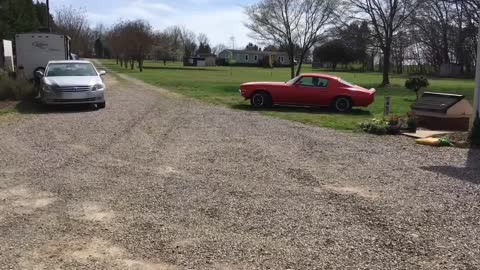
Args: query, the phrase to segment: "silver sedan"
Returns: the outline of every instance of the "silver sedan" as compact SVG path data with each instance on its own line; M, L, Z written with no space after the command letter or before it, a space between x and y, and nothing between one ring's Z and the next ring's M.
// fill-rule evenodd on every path
M47 66L44 73L38 70L36 76L41 77L39 97L42 103L47 104L96 104L98 108L105 108L106 104L104 95L105 85L101 77L107 73L104 70L98 71L90 61L73 61L50 61Z

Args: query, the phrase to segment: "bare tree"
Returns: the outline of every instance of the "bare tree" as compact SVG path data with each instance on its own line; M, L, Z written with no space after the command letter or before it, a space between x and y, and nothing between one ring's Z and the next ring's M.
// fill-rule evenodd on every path
M334 13L337 7L337 0L261 0L260 2L247 7L245 11L250 21L245 26L251 30L251 37L267 44L276 44L286 49L290 59L291 77L300 74L304 58L310 49L325 38L324 33L334 17ZM299 52L298 66L295 73L295 59L297 45Z
M177 48L175 46L175 37L168 32L164 31L160 32L154 34L154 44L152 50L152 54L154 59L163 61L165 66L167 61L174 61L176 58L176 52Z
M135 20L137 21L121 22L117 23L112 29L108 35L110 43L112 46L112 51L116 58L119 59L120 64L126 67L130 64L130 68L134 69L135 60L138 64L138 67L141 72L143 71L143 64L147 54L151 52L153 41L152 27L149 23L141 20Z
M86 11L82 9L77 9L71 6L64 6L56 11L54 18L55 22L54 27L54 31L60 33L67 35L72 38L71 48L72 46L72 51L82 56L90 56L92 49L93 42L94 36L93 32L89 26L88 17L87 19Z
M182 26L181 31L182 35L181 36L182 44L184 51L183 62L186 63L188 58L194 55L197 48L196 39L196 34L193 32Z
M199 44L208 44L210 43L209 40L208 36L206 34L202 33L199 33L197 39Z
M390 72L390 65L392 50L392 45L403 24L410 18L421 4L424 0L349 0L349 3L354 7L354 12L362 16L356 18L361 20L363 15L368 17L368 21L372 26L374 30L374 35L383 53L383 76L382 85L386 85L390 84L389 74Z
M227 49L227 46L224 44L219 44L215 46L212 49L212 53L216 55L220 54L223 51Z

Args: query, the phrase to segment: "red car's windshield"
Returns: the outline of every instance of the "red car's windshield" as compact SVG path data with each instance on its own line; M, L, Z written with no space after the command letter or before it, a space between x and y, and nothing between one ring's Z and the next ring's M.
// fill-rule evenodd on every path
M286 82L288 84L293 85L300 77L301 76L296 76L298 77L295 77L292 79Z

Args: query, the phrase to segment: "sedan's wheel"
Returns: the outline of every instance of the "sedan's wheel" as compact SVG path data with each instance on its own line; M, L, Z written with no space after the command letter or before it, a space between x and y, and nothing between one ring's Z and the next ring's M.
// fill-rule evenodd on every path
M351 111L353 105L351 99L347 97L339 97L335 99L332 106L335 111L340 112L347 112Z
M263 92L257 92L253 94L253 95L250 99L252 107L258 108L267 107L271 106L272 100L271 102L271 98L267 93Z

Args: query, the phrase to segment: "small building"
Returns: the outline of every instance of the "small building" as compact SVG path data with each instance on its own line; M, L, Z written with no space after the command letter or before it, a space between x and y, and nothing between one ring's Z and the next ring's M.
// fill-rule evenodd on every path
M198 66L202 67L209 66L216 66L217 57L213 54L198 54L198 55L190 57L186 57L184 60L184 66Z
M470 127L473 110L472 106L468 101L465 96L459 95L440 93L425 92L421 98L417 102L412 105L412 111L417 117L419 126L422 127L433 130L450 131L468 131Z
M103 58L108 59L111 57L110 52L109 46L107 40L99 38L96 41L95 39L94 50L94 55L96 58L105 59Z
M460 65L453 63L445 63L440 66L440 76L445 77L456 77L461 76L462 70L461 65Z
M287 52L263 51L257 51L237 50L227 49L218 54L218 58L222 60L225 63L229 63L233 65L254 66L261 66L266 60L268 64L270 62L275 66L290 66L290 61Z

